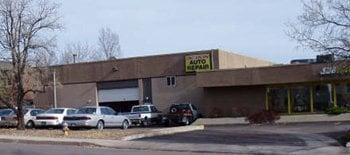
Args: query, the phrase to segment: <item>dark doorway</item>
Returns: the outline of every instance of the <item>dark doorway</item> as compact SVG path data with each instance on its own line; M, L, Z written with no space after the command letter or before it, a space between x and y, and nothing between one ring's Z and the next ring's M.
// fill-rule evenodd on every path
M107 106L115 110L115 111L120 113L121 112L130 112L132 107L132 106L137 105L139 105L139 101L125 101L123 102L109 102L99 103L100 106Z

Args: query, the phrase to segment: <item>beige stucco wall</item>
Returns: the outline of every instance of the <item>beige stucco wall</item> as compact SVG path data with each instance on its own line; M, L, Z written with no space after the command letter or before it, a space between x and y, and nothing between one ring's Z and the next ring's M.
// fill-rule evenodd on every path
M199 107L200 108L203 96L203 88L200 88L196 87L195 78L195 76L177 76L176 79L176 87L168 86L167 85L166 77L154 78L152 78L152 92L153 104L157 106L158 109L164 112L167 112L171 104L178 103L191 103Z
M222 69L242 68L254 67L269 66L273 65L273 63L271 62L255 58L241 55L233 53L220 50L219 49L218 55L219 61L218 59L219 64L219 68Z
M69 107L78 108L82 106L93 105L97 104L96 103L96 84L94 83L88 83L84 84L80 84L62 85L57 86L57 107ZM34 104L38 107L44 108L48 108L53 107L53 90L51 87L46 89L44 93L38 93L34 100Z

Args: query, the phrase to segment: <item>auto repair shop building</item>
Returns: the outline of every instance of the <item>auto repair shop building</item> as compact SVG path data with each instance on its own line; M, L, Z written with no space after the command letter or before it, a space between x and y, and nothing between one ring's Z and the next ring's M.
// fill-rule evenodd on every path
M326 72L322 76L319 72L330 70L330 65L323 63L292 65L275 65L271 62L223 51L223 50L214 49L210 50L140 57L94 62L80 63L56 66L50 68L56 72L57 85L57 107L72 107L76 108L89 105L97 105L109 106L120 112L128 112L134 104L152 103L162 111L167 111L171 104L178 103L191 103L197 106L204 115L208 117L231 116L241 116L264 109L272 109L285 114L302 113L314 113L321 112L326 108L332 106L350 106L350 87L347 83L348 76L343 75L344 67L332 68L335 72ZM47 108L54 106L54 95L52 87L46 85L44 93L37 94L34 102L38 107Z

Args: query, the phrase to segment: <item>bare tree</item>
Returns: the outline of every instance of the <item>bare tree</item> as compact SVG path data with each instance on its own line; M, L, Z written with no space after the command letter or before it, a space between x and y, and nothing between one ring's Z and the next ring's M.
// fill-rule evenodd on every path
M95 48L87 43L75 42L77 43L73 43L67 44L59 59L59 63L62 64L68 64L82 62L94 61L98 60L98 57Z
M39 72L32 72L33 68L37 61L37 55L43 52L52 53L52 49L54 41L53 36L49 35L52 32L61 28L59 21L58 11L59 5L49 0L0 0L0 48L1 46L0 56L4 59L11 61L11 67L7 74L10 80L12 80L11 87L13 96L8 97L1 95L0 100L4 103L13 108L17 108L18 129L24 129L23 110L23 101L25 96L36 91L34 88L35 83L29 85L28 81L34 81L30 78L36 78L35 74Z
M98 43L99 49L103 54L106 60L113 58L118 58L122 55L120 46L119 41L119 37L117 33L113 32L110 28L106 27L105 28L101 28L99 31Z
M303 2L303 13L297 18L299 22L288 24L290 28L288 34L291 38L295 40L303 47L305 47L317 52L329 54L333 54L339 57L345 58L349 57L350 53L350 0L307 0Z

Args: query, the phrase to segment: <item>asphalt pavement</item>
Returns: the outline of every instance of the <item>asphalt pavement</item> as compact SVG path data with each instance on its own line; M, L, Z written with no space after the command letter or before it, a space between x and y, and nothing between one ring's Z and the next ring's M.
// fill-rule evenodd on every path
M107 148L92 147L80 146L56 145L31 144L17 143L6 143L0 142L0 154L3 155L204 155L212 155L214 154L202 153L183 152L161 151L138 150L117 149Z
M314 145L323 146L338 146L342 145L336 140L350 129L350 123L348 122L339 123L329 122L324 122L322 123L310 123L267 125L254 126L250 125L233 125L211 126L205 128L205 130L174 134L172 135L160 136L138 139L138 141L160 142L167 143L186 143L209 144L241 145L256 145L267 146L271 145L278 146L316 146Z

